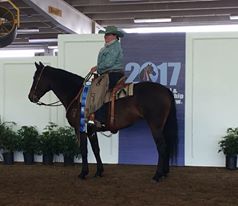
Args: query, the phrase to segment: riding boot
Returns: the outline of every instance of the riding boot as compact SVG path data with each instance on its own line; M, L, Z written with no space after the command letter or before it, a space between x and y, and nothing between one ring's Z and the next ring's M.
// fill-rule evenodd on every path
M95 122L95 116L93 112L91 115L90 113L88 120L88 124L95 124L94 120Z
M106 124L107 116L106 106L105 104L99 108L95 113L95 119L98 121L102 124Z
M124 76L124 74L120 72L110 72L109 75L109 90L112 90L116 84L119 80L120 79Z

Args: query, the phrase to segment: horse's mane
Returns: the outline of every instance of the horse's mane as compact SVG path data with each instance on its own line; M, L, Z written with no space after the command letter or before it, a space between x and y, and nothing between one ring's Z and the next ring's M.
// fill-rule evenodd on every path
M82 87L84 80L84 78L78 75L65 70L59 68L55 68L50 66L46 66L46 68L49 73L49 75L52 74L52 77L56 80L54 81L58 81L59 84L63 86L66 90L70 91L71 95L75 96L78 92L80 87Z
M56 72L55 74L60 77L62 77L66 79L70 79L72 81L83 81L84 79L84 78L78 75L73 73L59 68L55 68L50 66L46 66L46 68L51 70L55 70Z

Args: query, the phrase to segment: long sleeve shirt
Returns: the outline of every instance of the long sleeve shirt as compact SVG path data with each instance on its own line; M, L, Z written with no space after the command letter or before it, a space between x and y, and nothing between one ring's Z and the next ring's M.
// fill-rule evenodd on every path
M102 74L109 71L115 71L115 72L119 71L123 71L123 54L121 46L118 40L115 40L111 42L106 44L105 45L100 51L98 55L97 64L97 72L100 74Z

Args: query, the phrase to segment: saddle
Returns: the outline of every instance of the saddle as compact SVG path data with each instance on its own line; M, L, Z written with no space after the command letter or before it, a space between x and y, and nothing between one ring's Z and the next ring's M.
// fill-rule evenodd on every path
M103 104L108 103L110 104L110 108L108 112L107 124L111 130L114 128L115 114L115 101L122 98L133 95L133 84L131 84L125 83L125 77L122 77L116 84L112 90L108 90L109 82L109 78L108 74L103 74L92 81L90 89L89 89L86 101L85 110L85 116L87 120L89 120L91 115L93 115Z

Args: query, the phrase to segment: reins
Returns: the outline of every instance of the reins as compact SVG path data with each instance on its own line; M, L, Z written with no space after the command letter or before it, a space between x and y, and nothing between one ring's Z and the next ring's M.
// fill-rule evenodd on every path
M51 103L45 103L40 101L36 102L37 105L42 106L60 106L64 105L62 103L58 104L60 102L59 100ZM68 107L66 109L66 113L67 113L69 109L72 105L75 100L77 100L77 99L80 95L82 91L82 87L83 88L82 86L77 94L70 103ZM43 72L45 68L45 66L44 66L40 73L40 74L37 80L36 84L34 88L34 94L36 90L40 80L42 76ZM90 79L93 74L91 71L86 75L86 76L84 80L83 85Z
M66 113L67 115L68 111L72 105L78 98L81 94L82 90L83 87L82 86L77 94L70 103L66 109Z
M77 94L70 103L66 109L66 115L68 111L74 102L75 101L76 101L81 94L82 92L83 86L82 86ZM86 76L83 82L83 85L90 79L93 74L91 71L86 75Z
M48 104L38 101L36 104L40 106L62 106L62 103L58 104L57 103L61 102L59 100L51 103L49 103Z

